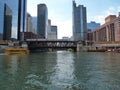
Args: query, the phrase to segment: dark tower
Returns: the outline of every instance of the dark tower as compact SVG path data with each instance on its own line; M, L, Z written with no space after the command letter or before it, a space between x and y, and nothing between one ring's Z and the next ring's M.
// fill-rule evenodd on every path
M3 36L3 40L10 40L11 38L12 24L12 11L7 5L6 3L4 6L4 27Z
M27 3L27 0L18 0L18 34L17 32L18 36L17 34L17 39L20 40L25 37L23 35L25 31L25 27L26 23L25 25L26 17L26 13L27 15L26 9L27 5L26 7Z
M47 6L44 4L39 4L37 8L38 12L37 10L37 34L41 36L42 38L46 38L46 35L48 23L48 13Z

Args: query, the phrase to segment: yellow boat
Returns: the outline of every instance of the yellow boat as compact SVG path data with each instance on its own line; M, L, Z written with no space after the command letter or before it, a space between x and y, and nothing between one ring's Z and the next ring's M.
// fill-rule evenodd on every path
M5 54L8 55L24 55L29 54L29 52L28 48L18 47L14 48L16 47L8 47L10 48L5 48Z

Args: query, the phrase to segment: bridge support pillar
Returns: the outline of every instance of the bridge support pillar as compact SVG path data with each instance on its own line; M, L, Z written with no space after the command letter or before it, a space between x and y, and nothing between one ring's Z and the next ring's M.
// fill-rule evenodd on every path
M77 48L72 49L74 50L75 53L77 50Z
M49 48L48 51L52 52L53 50L53 48Z
M77 52L83 51L82 50L82 44L77 44Z

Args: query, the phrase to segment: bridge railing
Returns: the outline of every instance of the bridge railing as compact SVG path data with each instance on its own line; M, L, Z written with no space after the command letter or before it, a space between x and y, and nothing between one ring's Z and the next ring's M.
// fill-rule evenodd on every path
M77 43L75 41L71 41L59 40L54 41L50 40L46 41L48 40L44 40L38 41L33 40L31 41L27 41L28 45L28 47L77 47Z

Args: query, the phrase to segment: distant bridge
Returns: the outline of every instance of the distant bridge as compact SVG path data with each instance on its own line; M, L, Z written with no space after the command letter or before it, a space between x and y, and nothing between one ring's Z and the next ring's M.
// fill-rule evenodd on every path
M74 50L75 52L77 48L77 42L76 41L68 40L58 39L54 40L42 39L27 39L26 41L28 45L28 48L31 50L50 50L48 49L57 50L66 50L70 48Z

